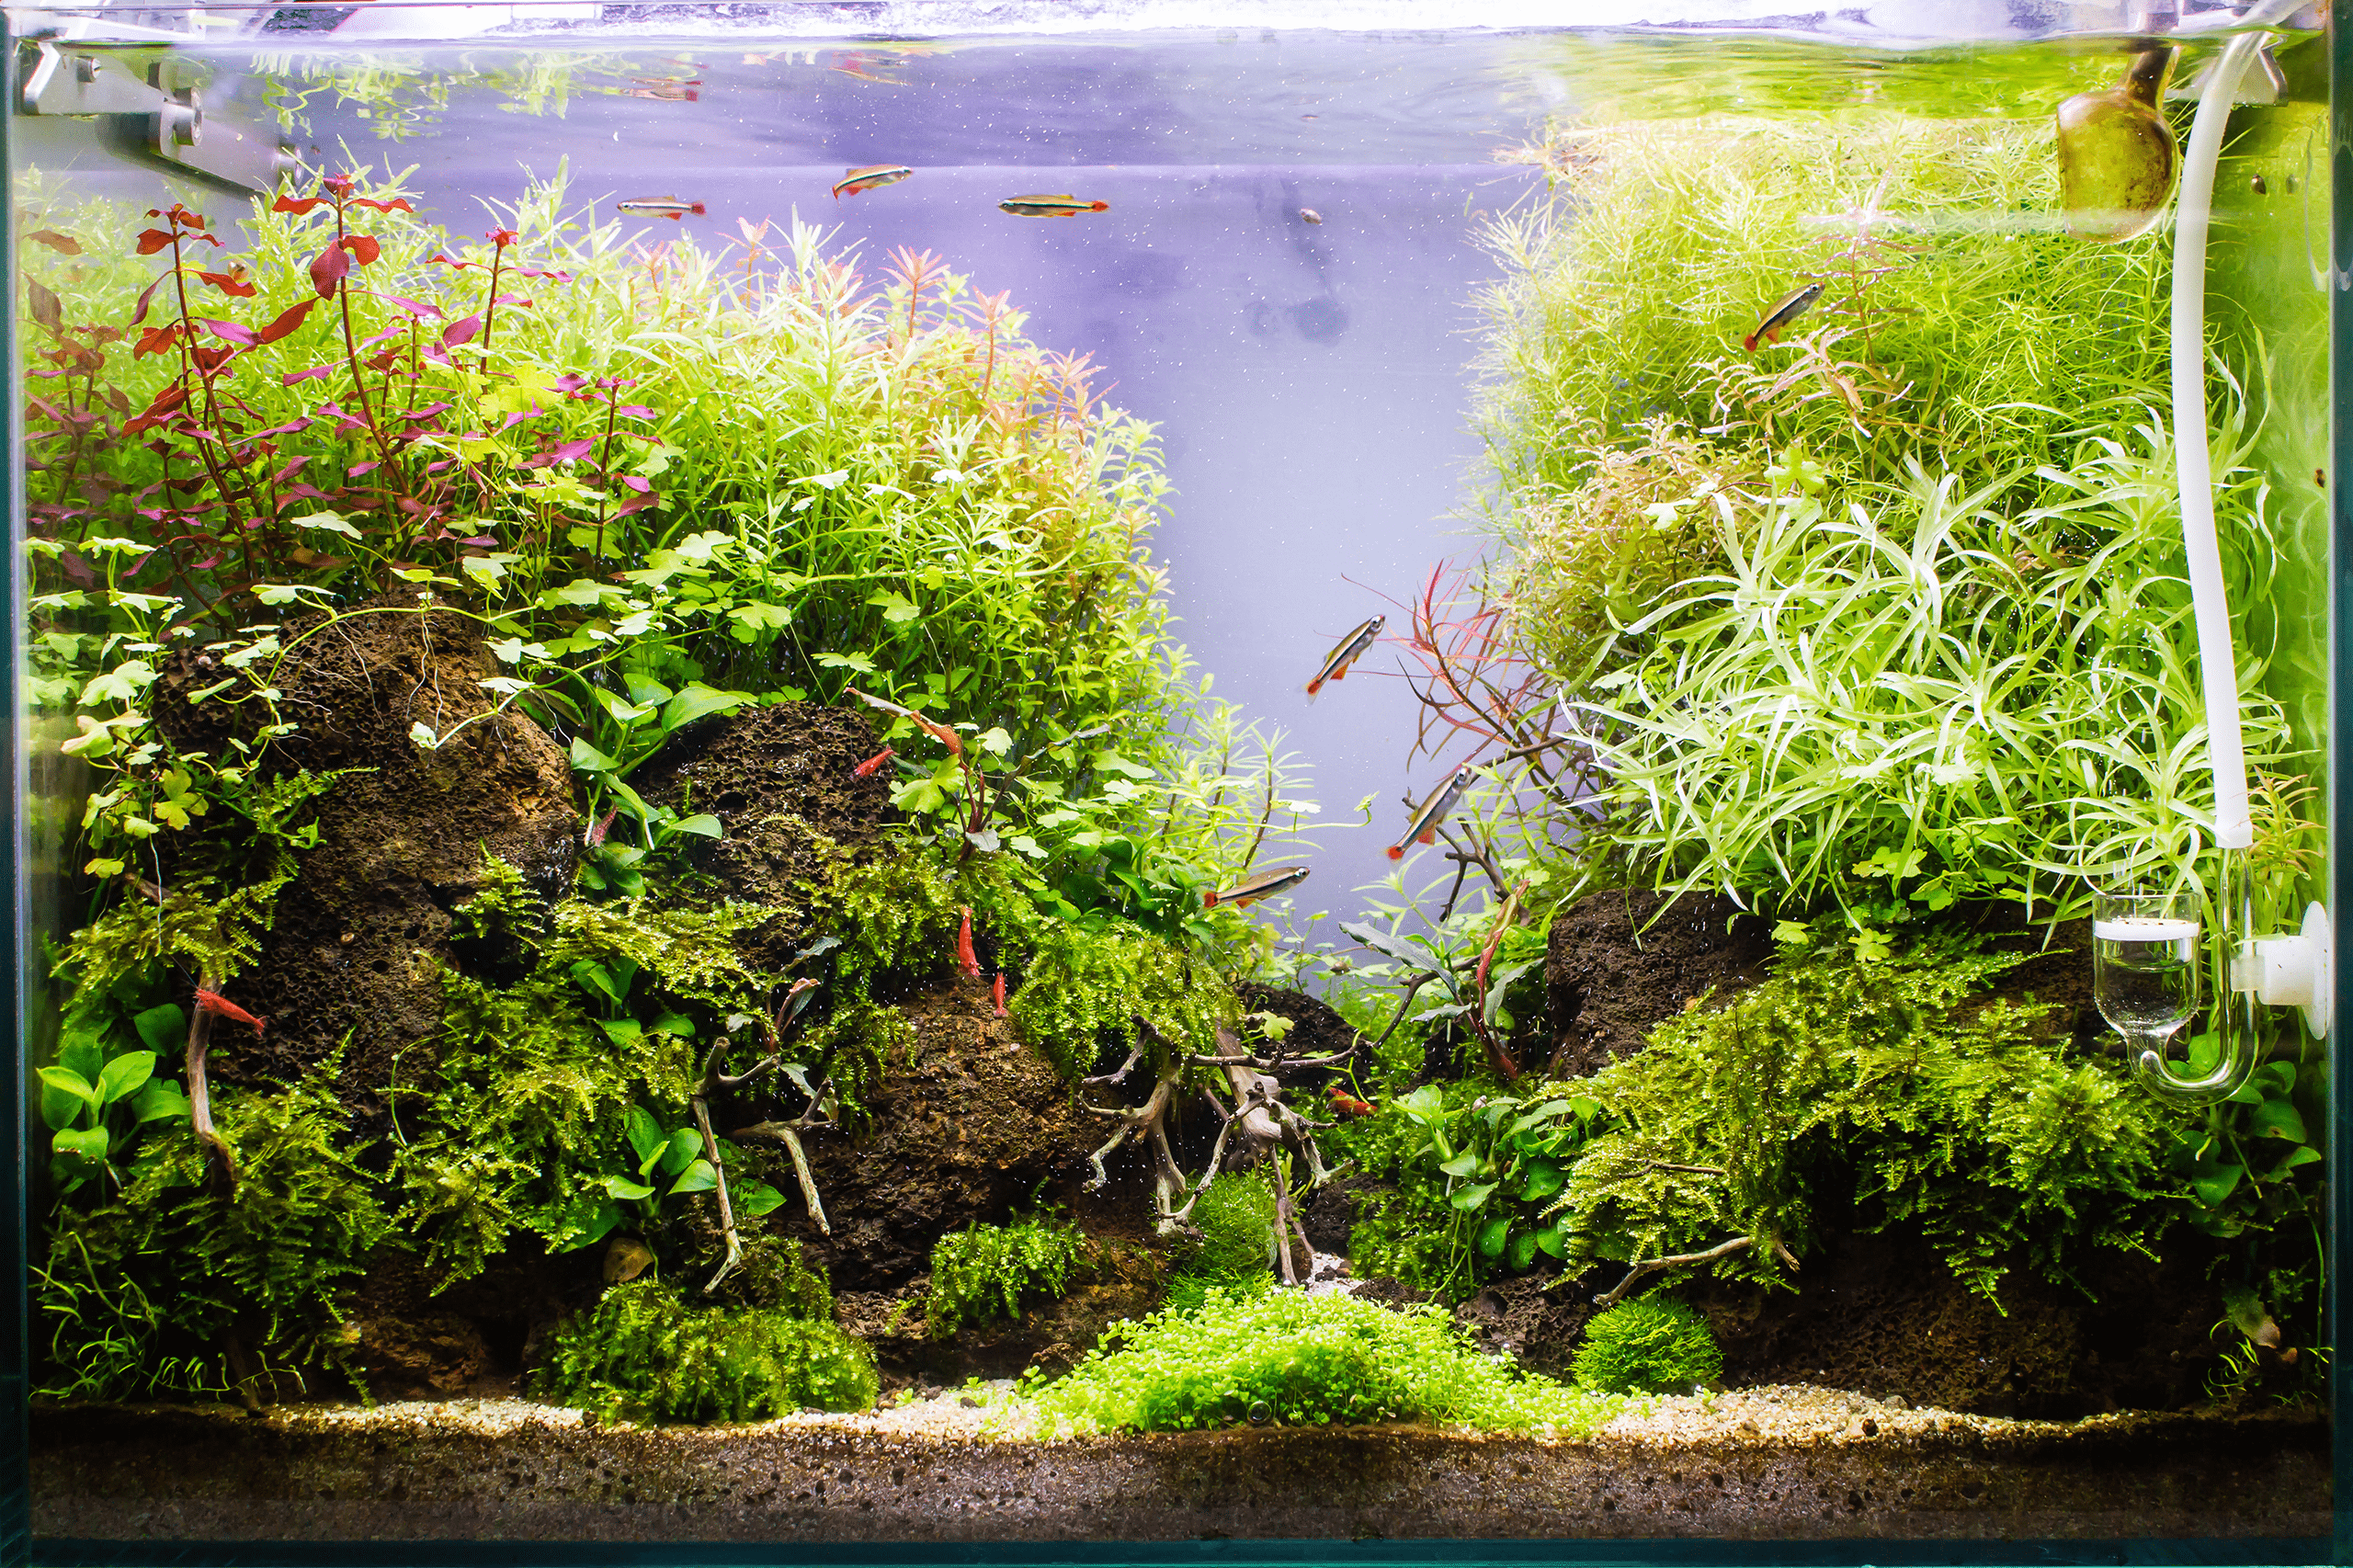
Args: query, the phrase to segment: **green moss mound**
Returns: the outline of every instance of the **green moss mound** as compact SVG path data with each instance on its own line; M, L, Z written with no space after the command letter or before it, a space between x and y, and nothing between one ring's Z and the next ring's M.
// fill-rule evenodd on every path
M1086 1237L1075 1224L1045 1215L1030 1215L1005 1226L979 1222L939 1239L931 1253L932 1283L926 1317L930 1333L949 1335L964 1324L1019 1315L1023 1297L1059 1299L1068 1291L1071 1275L1086 1246Z
M533 1394L610 1418L697 1424L766 1420L801 1408L850 1413L871 1407L879 1387L871 1354L831 1323L812 1322L779 1309L696 1309L685 1304L672 1286L645 1278L608 1290L591 1315L573 1319L559 1330L548 1358L533 1377Z
M2184 1119L2054 1033L2045 1006L2017 1006L1984 993L2018 958L1972 952L1969 942L1940 938L1872 962L1838 951L1785 956L1773 976L1721 1010L1686 1013L1657 1028L1644 1050L1584 1082L1582 1091L1607 1110L1606 1129L1580 1150L1549 1215L1563 1215L1570 1267L1699 1253L1745 1238L1713 1265L1718 1272L1774 1283L1817 1243L1820 1212L1852 1210L1860 1227L1916 1226L1958 1278L1990 1297L2015 1262L2063 1284L2092 1247L2155 1254L2156 1241L2186 1210Z
M1608 1393L1681 1393L1714 1382L1723 1372L1722 1354L1704 1320L1691 1308L1672 1297L1654 1295L1620 1303L1591 1321L1573 1365L1574 1381L1582 1387Z
M1237 1424L1354 1425L1395 1421L1433 1421L1520 1433L1544 1427L1581 1437L1618 1411L1618 1400L1518 1371L1470 1349L1443 1311L1430 1306L1402 1312L1345 1295L1272 1290L1244 1298L1212 1290L1199 1310L1165 1310L1137 1323L1118 1323L1069 1376L1035 1392L1034 1403L1048 1429L1169 1431L1222 1427Z
M1218 1175L1196 1200L1188 1219L1200 1239L1180 1264L1168 1298L1170 1306L1188 1310L1202 1306L1211 1290L1240 1296L1264 1290L1272 1282L1271 1263L1275 1256L1276 1204L1273 1191L1260 1174L1230 1172Z

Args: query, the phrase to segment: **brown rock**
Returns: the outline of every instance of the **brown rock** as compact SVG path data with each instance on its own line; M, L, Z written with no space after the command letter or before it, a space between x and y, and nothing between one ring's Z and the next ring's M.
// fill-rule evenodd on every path
M349 1354L350 1364L366 1379L370 1395L381 1397L434 1393L451 1395L464 1392L489 1369L492 1359L489 1346L478 1327L467 1318L452 1312L436 1312L415 1317L373 1317L356 1320L350 1326L355 1342Z
M890 1290L927 1269L931 1246L939 1236L979 1219L1000 1223L1051 1179L1084 1172L1086 1153L1099 1138L1095 1119L1084 1117L1057 1069L1043 1056L1019 1042L1011 1020L996 1018L985 986L959 975L901 1004L915 1037L904 1058L896 1046L856 1126L817 1132L805 1142L833 1233L819 1234L798 1200L787 1204L788 1230L844 1290Z
M696 849L698 866L717 878L730 896L777 909L778 915L741 938L746 960L758 967L779 969L813 933L806 916L804 882L820 875L832 859L826 844L847 848L865 844L898 815L888 803L893 773L887 766L863 780L854 777L855 767L881 748L865 715L849 710L800 702L763 706L712 719L678 735L634 780L643 799L687 813L708 812L720 817L726 837Z
M1553 1040L1552 1071L1556 1076L1584 1077L1640 1049L1650 1030L1713 989L1719 999L1756 983L1772 950L1767 923L1718 895L1688 894L1672 901L1664 893L1639 891L1595 892L1559 913L1551 926L1545 972Z
M440 968L450 960L451 909L481 889L487 854L512 862L551 896L568 887L581 828L568 758L541 728L517 711L498 712L479 681L500 673L475 621L448 611L419 611L384 599L328 620L317 616L288 623L290 653L275 673L279 716L299 727L270 748L268 764L278 769L347 770L317 802L318 841L278 901L276 920L255 971L237 979L239 1003L272 1021L260 1043L240 1038L216 1057L215 1074L229 1082L290 1078L348 1039L341 1080L342 1097L369 1128L381 1127L386 1087L430 1081L433 1062L425 1042L441 1018ZM219 749L233 724L256 724L257 715L167 700L217 676L200 653L182 656L165 676L158 720L184 744ZM427 750L410 737L417 723L448 739Z

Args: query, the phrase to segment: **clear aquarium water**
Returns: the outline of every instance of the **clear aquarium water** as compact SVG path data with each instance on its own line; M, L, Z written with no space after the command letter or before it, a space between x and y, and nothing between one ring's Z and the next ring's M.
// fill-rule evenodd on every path
M1234 1539L1644 1552L1643 1541L1855 1540L1926 1561L1966 1540L2036 1542L2051 1559L2317 1560L2332 1527L2330 670L2331 42L2319 13L1903 6L1799 19L1727 5L1559 17L1429 12L363 4L10 11L19 978L30 1529L45 1562L335 1558L359 1541L904 1543L941 1551Z

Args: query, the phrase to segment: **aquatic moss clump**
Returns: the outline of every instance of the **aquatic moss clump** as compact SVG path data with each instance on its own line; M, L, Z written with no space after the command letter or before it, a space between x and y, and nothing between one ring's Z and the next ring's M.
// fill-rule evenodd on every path
M1442 1310L1428 1306L1401 1312L1337 1292L1314 1295L1285 1290L1242 1297L1213 1290L1197 1311L1163 1311L1137 1323L1118 1323L1070 1375L1033 1390L1035 1409L1048 1430L1189 1430L1246 1424L1356 1425L1392 1421L1431 1421L1494 1430L1586 1435L1618 1412L1621 1401L1526 1373L1470 1348Z
M1722 1354L1705 1321L1688 1305L1671 1297L1654 1295L1621 1302L1592 1320L1573 1362L1573 1378L1583 1387L1609 1393L1683 1393L1713 1382L1723 1374Z
M649 1278L613 1287L588 1315L572 1319L558 1330L547 1358L532 1377L535 1395L612 1419L692 1424L759 1422L802 1408L852 1413L871 1407L879 1384L870 1353L831 1322L813 1321L779 1308L738 1309L688 1307L671 1285Z
M1200 1238L1179 1264L1168 1300L1172 1308L1199 1307L1213 1290L1244 1296L1267 1289L1272 1282L1277 1210L1274 1192L1259 1172L1219 1174L1197 1198L1187 1221Z
M1035 1213L1003 1226L976 1221L966 1229L939 1238L930 1253L931 1287L926 1307L927 1330L938 1335L952 1335L962 1325L998 1316L1019 1317L1024 1300L1056 1300L1067 1293L1073 1271L1086 1252L1086 1238L1074 1223Z
M2053 1034L2045 1008L1986 997L1988 982L2022 960L1942 939L1869 962L1843 951L1785 957L1770 978L1721 1009L1691 1011L1659 1027L1644 1048L1578 1085L1607 1112L1603 1131L1581 1147L1549 1215L1563 1216L1571 1272L1594 1260L1634 1263L1708 1252L1716 1272L1778 1284L1816 1242L1821 1214L1852 1211L1860 1228L1916 1227L1959 1279L1990 1299L2014 1262L2063 1283L2091 1248L2124 1249L2154 1257L2157 1239L2189 1207L2187 1182L2171 1168L2184 1119Z
M1047 924L1037 936L1026 976L1009 1011L1028 1039L1072 1079L1090 1073L1109 1041L1114 1058L1138 1043L1137 1018L1183 1051L1215 1055L1218 1029L1239 1018L1240 1002L1220 976L1170 943L1140 930L1109 924L1097 928Z
M86 1212L62 1204L53 1217L47 1259L35 1272L34 1296L44 1321L37 1391L54 1397L113 1400L225 1392L237 1381L287 1371L292 1388L305 1369L326 1367L344 1370L346 1304L372 1252L392 1231L376 1185L359 1165L366 1148L350 1144L332 1085L341 1060L331 1056L295 1087L278 1094L222 1087L212 1100L218 1131L235 1160L237 1183L226 1197L207 1185L205 1157L185 1124L149 1137L114 1200Z

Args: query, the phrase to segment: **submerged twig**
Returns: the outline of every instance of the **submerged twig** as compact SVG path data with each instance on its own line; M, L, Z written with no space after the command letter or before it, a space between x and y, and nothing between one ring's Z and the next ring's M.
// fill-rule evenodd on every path
M1652 1275L1679 1267L1706 1262L1750 1248L1754 1244L1750 1237L1739 1237L1702 1252L1662 1257L1631 1265L1624 1278L1609 1291L1595 1299L1597 1306L1605 1309L1617 1304L1637 1282ZM1787 1252L1776 1242L1775 1250L1787 1259Z

